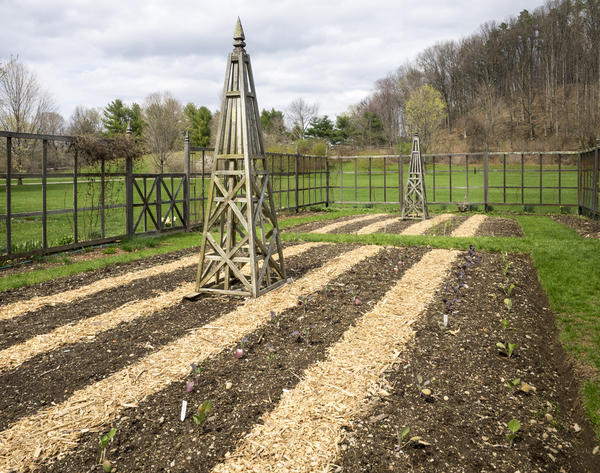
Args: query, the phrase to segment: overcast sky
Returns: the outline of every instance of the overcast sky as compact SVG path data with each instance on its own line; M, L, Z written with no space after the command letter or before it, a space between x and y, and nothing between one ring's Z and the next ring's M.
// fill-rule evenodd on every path
M227 54L230 50L236 18L240 16L246 36L246 49L251 56L260 108L284 109L298 96L319 104L321 114L338 115L372 91L373 82L412 58L426 47L440 41L462 38L476 31L482 23L492 20L501 21L526 8L531 11L542 4L543 0L459 0L455 1L427 0L412 2L401 0L344 1L312 0L245 1L239 0L196 1L169 0L0 0L0 62L16 55L37 74L41 84L51 93L66 120L76 105L103 107L114 98L141 103L149 93L167 90L184 103L192 102L214 110L219 108Z

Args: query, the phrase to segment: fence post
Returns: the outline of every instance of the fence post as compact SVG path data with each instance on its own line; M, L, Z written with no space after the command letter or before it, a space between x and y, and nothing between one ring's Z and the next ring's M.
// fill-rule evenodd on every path
M402 213L404 205L403 178L404 173L403 168L403 157L401 151L398 157L399 179L399 194L400 210Z
M100 199L100 203L101 233L101 238L105 238L105 161L102 157L101 164L101 180Z
M582 153L580 152L578 153L577 174L577 179L578 185L577 183L578 195L578 215L582 215Z
M330 176L329 159L328 154L329 156L329 147L327 147L326 154L325 162L326 168L326 207L330 206L329 205L329 192Z
M48 246L47 237L47 147L48 143L46 139L43 139L42 142L43 149L42 150L42 246L43 250L46 250Z
M186 131L185 135L184 146L184 164L185 180L183 188L184 198L183 209L184 213L186 233L187 232L191 231L190 210L190 185L191 181L190 156L190 148L189 131Z
M133 162L131 156L126 156L126 178L125 182L126 210L126 233L128 237L132 237L134 235L133 220L134 216L133 207ZM131 139L132 132L130 124L128 123L126 134L127 138Z
M299 154L298 147L296 144L295 165L295 212L299 212L299 158Z
M599 216L598 213L598 194L599 188L598 190L599 172L599 155L600 139L597 139L595 151L594 155L593 188L593 203L592 207L593 211L593 218L597 220Z
M76 150L74 154L73 169L73 235L74 243L78 243L79 238L78 237L78 175L78 153Z
M7 158L6 163L7 167L6 174L6 246L7 255L9 258L12 252L11 231L12 226L11 207L11 186L12 164L12 139L10 136L6 138L7 148L6 154Z
M488 197L489 183L488 179L489 161L489 155L488 150L486 145L484 156L484 212L487 213L488 211Z

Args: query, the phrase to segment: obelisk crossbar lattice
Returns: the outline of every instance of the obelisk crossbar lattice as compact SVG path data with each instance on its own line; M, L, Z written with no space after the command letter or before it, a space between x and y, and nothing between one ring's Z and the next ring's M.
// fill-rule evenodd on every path
M409 165L409 172L405 192L402 213L402 218L416 218L420 217L425 220L428 216L428 211L424 175L424 165L420 150L420 144L418 135L414 134L412 146L411 157Z
M286 273L261 128L255 88L249 54L245 50L244 34L239 17L234 34L233 51L228 57L215 148L215 155L208 194L195 292L186 297L195 298L204 293L217 293L250 297L256 297L286 282ZM270 224L271 228L265 232L265 224ZM216 239L210 231L219 233Z

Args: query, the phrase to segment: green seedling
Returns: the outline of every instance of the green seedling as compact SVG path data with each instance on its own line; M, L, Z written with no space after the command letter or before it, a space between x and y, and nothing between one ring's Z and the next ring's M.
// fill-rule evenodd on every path
M501 323L503 328L503 330L508 330L510 327L510 323L505 319L501 319Z
M505 304L509 312L511 311L512 307L513 304L511 299L509 298L505 298L504 300L504 304Z
M518 387L521 382L521 380L520 378L516 378L511 381L506 383L509 388L513 391Z
M110 441L113 439L117 432L115 428L113 428L106 434L100 436L99 441L100 454L99 463L103 469L106 473L110 473L112 470L112 463L105 458L106 453L106 449Z
M506 354L508 358L511 358L513 353L517 346L517 344L510 343L506 343L498 342L496 345L502 352Z
M410 431L410 427L409 426L405 426L400 432L397 432L397 435L398 443L396 447L396 451L403 447L411 441L409 440L405 440L407 437Z
M270 354L266 355L266 361L270 363L276 360L277 358L277 354L275 353Z
M212 403L209 401L205 401L199 406L197 414L193 414L192 417L195 423L199 426L206 420L207 414L211 411L212 407Z
M508 273L512 262L508 261L508 255L505 251L503 254L502 252L503 264L504 264L503 268L503 272L504 276L507 276Z
M514 283L508 284L508 280L506 284L507 285L501 285L501 287L504 293L509 297L510 297L515 287L515 285Z
M517 436L518 431L520 430L521 426L520 422L516 419L512 419L512 420L508 422L507 426L509 430L506 434L507 439L510 441L510 445L512 446Z

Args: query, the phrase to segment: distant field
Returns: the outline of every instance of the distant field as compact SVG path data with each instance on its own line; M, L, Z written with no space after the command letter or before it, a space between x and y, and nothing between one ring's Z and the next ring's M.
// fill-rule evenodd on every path
M505 179L502 165L494 164L489 167L489 184L488 201L492 203L510 202L519 208L544 203L559 207L559 175L561 180L560 205L577 205L577 165L563 165L560 174L557 164L543 165L542 181L543 188L540 193L540 174L538 165L526 164L523 175L519 164L507 164ZM338 161L330 165L329 202L392 202L400 200L398 166L396 158L388 158L385 176L381 159L372 159L370 175L368 159L361 159L356 162L350 160ZM427 197L430 202L484 202L482 162L469 163L468 173L464 163L456 164L452 163L452 188L450 189L450 170L448 164L436 163L434 176L431 162L426 167L426 179ZM42 219L40 215L12 218L12 239L14 251L25 251L41 247ZM40 178L24 178L22 186L12 182L12 213L40 212L42 208L42 187ZM73 209L73 184L66 177L48 177L47 182L47 210ZM47 230L49 247L71 242L73 233L73 213L48 215ZM300 175L298 199L299 205L325 201L326 174ZM291 175L273 177L274 196L277 208L290 208L296 206L295 178L292 171ZM78 232L80 240L99 238L101 234L100 212L80 210L78 216ZM100 187L98 177L93 180L83 177L78 180L78 207L82 209L99 205ZM113 208L105 211L105 237L116 236L125 234L125 208ZM106 206L125 204L124 177L114 177L107 180ZM198 178L192 180L192 196L199 198L207 193L208 182ZM193 202L191 209L193 223L201 220L202 202ZM3 180L0 184L0 207L5 214L6 205L6 186ZM0 224L0 249L5 252L6 224L3 220ZM408 174L408 164L403 165L404 183ZM143 203L138 194L134 190L134 202ZM163 204L161 212L166 216L169 204ZM180 180L174 178L173 185L177 189ZM143 188L143 179L137 179L138 185ZM148 180L146 184L148 192L152 183ZM151 194L150 202L154 202L155 194ZM148 229L152 231L152 223L148 221ZM135 220L141 211L137 207ZM522 180L526 188L521 192ZM163 200L168 198L163 191ZM144 227L143 219L140 228Z

